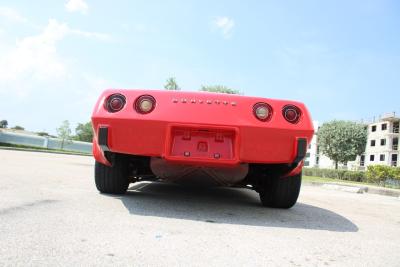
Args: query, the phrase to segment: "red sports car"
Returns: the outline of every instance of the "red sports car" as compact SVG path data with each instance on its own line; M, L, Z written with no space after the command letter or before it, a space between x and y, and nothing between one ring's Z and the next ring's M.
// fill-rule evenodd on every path
M94 130L93 153L96 160L95 167L95 182L98 190L103 193L120 194L125 193L130 183L151 179L203 185L234 186L248 187L257 191L264 206L279 208L291 208L296 202L300 191L303 160L314 132L312 122L308 111L302 103L297 102L219 93L146 90L118 90L105 90L98 100L93 112L92 121Z

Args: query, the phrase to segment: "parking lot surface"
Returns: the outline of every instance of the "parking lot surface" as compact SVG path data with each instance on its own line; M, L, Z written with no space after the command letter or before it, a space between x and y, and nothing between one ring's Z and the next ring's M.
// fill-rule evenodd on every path
M303 186L298 204L289 210L268 209L261 206L257 194L251 190L224 188L194 189L172 184L143 182L131 185L127 194L123 196L100 195L94 186L93 169L94 160L90 157L0 150L0 265L26 266L30 265L41 266L113 265L120 266L276 266L288 265L297 266L400 266L400 199L392 197L366 194L356 194L314 187Z

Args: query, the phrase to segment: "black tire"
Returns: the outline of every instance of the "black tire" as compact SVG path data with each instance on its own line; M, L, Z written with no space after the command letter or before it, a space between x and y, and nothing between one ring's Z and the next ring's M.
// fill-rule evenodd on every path
M124 194L129 186L128 173L128 165L124 160L120 159L115 159L113 166L110 167L96 161L95 164L95 183L97 188L101 193L118 194Z
M264 206L274 208L282 208L286 209L290 208L296 204L299 194L301 186L301 181L302 175L301 173L295 176L285 177L265 177L262 186L259 191L260 199L263 205Z

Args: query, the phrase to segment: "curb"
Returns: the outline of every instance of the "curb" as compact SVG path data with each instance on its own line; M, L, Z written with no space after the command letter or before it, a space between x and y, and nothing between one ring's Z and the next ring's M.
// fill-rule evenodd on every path
M385 188L380 188L368 186L360 186L350 185L335 183L329 183L309 182L305 182L302 184L312 186L319 186L327 189L343 191L346 192L362 194L363 193L376 194L380 195L396 197L400 198L400 190L391 189Z
M69 155L86 156L92 156L91 154L87 154L76 152L65 151L65 152L60 151L44 150L36 149L22 148L8 147L4 147L0 146L0 150L6 150L17 151L36 152L42 153L59 154Z

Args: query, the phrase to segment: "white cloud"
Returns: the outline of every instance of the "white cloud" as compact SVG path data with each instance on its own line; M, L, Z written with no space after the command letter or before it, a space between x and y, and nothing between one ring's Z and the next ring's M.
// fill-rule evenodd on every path
M16 22L22 23L27 21L27 19L21 15L20 15L18 11L12 8L8 7L0 7L0 17L3 17L11 21Z
M230 38L232 35L233 29L235 25L234 19L227 17L223 16L225 17L217 17L213 22L216 27L221 30L221 32L224 38Z
M83 31L74 29L69 29L69 33L84 37L88 38L92 38L97 39L103 41L111 41L112 39L110 35L102 33L94 32Z
M83 0L68 0L68 1L65 5L66 9L70 12L81 12L82 14L86 14L88 9L88 7L87 3Z
M29 36L17 41L14 47L4 49L0 56L0 85L3 84L0 88L0 90L8 90L15 87L17 95L27 95L33 87L32 84L45 82L46 83L59 82L68 76L68 70L74 68L68 68L68 61L57 53L57 44L67 36L70 35L81 36L85 38L94 38L102 40L107 40L111 38L108 35L100 33L90 32L72 29L65 23L61 23L54 19L50 19L48 23L38 35Z
M68 24L60 22L54 19L50 19L47 24L33 29L28 24L24 24L30 32L34 29L37 33L20 37L16 42L12 39L7 39L6 35L0 35L0 99L9 99L13 101L4 101L0 106L0 115L10 121L13 125L20 124L31 130L37 131L45 129L52 133L60 121L68 119L73 123L89 121L91 110L98 96L102 90L116 83L108 80L81 65L79 58L69 57L60 52L60 48L66 38L75 38L78 42L84 39L111 40L110 35L71 28ZM67 49L67 45L62 48Z
M0 81L8 81L6 82L16 81L23 79L27 76L40 80L52 77L62 77L65 73L65 69L64 64L57 54L56 47L56 43L65 37L69 29L66 24L61 24L54 20L49 20L49 23L39 35L31 36L16 41L15 47L11 49L0 63L1 68L5 71L0 72Z

